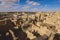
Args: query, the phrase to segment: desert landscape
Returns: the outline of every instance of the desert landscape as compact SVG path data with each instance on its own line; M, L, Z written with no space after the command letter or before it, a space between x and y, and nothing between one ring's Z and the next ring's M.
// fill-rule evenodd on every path
M0 12L0 40L60 40L60 12L58 11L54 12Z

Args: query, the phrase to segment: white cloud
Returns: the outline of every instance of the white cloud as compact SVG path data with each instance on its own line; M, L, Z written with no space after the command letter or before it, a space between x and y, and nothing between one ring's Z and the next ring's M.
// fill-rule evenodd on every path
M18 8L21 6L19 4L15 4L15 2L18 0L0 0L2 3L0 5L0 12L4 12L11 11L18 11Z
M19 1L17 0L0 0L2 2L1 5L6 5L9 4L7 5L15 4L15 2Z
M12 11L10 12L14 11L17 11L20 6L21 5L14 5L16 6L10 5L0 5L0 12L6 12L10 11L8 12Z
M22 7L22 9L27 9L31 7L27 5L27 6Z
M4 2L15 2L19 0L17 0L1 0Z
M19 9L17 10L20 11L27 11L32 7L27 4L23 6Z
M33 8L29 11L36 12L40 11L41 10L37 8Z
M2 3L0 4L0 12L8 12L9 11L9 12L12 12L12 11L17 11L20 6L19 4L16 4L14 3L15 2L15 0L12 1L12 0L10 1L10 0L0 0ZM9 2L8 2L9 1ZM13 1L14 1L14 2Z
M32 1L27 0L26 2L29 4L34 5L32 6L36 6L40 5L40 3Z
M45 3L45 7L48 7L50 5L46 4Z

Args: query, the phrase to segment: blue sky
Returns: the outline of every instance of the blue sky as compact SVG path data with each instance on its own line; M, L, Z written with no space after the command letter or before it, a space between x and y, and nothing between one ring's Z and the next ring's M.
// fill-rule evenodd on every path
M16 12L25 11L37 12L38 10L38 12L43 11L60 11L60 0L0 0L0 12L13 11L18 11Z

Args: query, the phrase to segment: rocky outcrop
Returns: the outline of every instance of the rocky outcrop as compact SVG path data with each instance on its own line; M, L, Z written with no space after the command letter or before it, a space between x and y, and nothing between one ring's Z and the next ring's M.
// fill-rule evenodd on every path
M5 24L4 26L2 25L0 26L0 33L2 33L2 31L1 30L3 30L3 33L5 30L8 30L9 33L6 33L6 35L11 34L12 37L14 37L13 40L60 40L60 12L36 12L36 13L34 13L32 12L30 15L30 12L22 12L21 15L20 14L19 15L18 14L16 14L17 16L16 16L16 19L17 21L14 21L13 22L11 20L9 21L7 20L7 24ZM17 29L13 27L19 27ZM2 26L3 26L3 29ZM14 19L14 20L16 20ZM14 23L16 23L14 24ZM33 14L32 13L33 13ZM13 14L14 15L14 14ZM14 18L14 17L13 17ZM4 35L5 35L5 34ZM3 39L2 40L3 40Z

